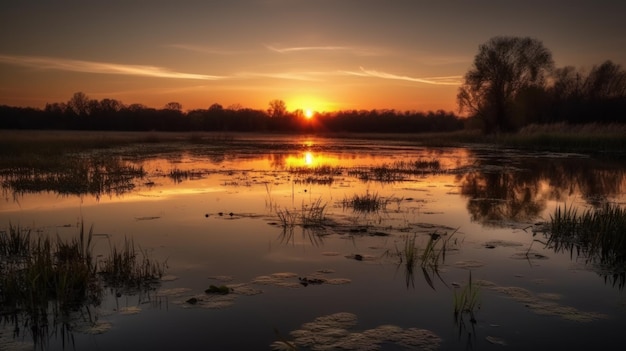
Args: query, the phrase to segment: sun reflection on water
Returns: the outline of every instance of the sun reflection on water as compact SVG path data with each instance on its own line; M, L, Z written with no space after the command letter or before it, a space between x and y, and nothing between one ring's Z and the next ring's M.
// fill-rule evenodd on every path
M307 151L300 154L294 155L290 155L285 158L285 166L287 169L294 168L300 168L304 167L309 168L316 168L326 166L335 167L339 165L340 161L339 157L311 151Z

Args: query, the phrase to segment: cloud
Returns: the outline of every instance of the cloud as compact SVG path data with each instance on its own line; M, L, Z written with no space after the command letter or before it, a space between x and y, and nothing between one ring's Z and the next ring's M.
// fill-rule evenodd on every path
M243 72L235 75L235 76L241 78L267 78L288 80L309 81L323 81L323 79L317 78L321 76L328 75L328 73L320 72L296 72L274 73L262 73L247 72Z
M382 72L374 70L368 70L362 67L361 66L359 71L340 71L344 74L353 76L378 78L382 79L399 80L413 82L436 85L460 85L462 82L462 76L429 77L423 78L416 78L407 76L403 76L390 73Z
M16 65L41 69L45 69L89 73L130 75L148 77L178 79L209 80L215 80L222 79L225 77L211 75L177 72L162 67L139 65L126 65L122 64L76 60L48 57L24 56L0 55L0 63Z
M313 51L324 52L347 52L355 55L362 56L379 56L387 53L383 50L371 48L356 47L346 46L310 46L288 47L280 47L269 45L264 45L268 50L276 52L282 54L294 53L299 52L309 52Z
M235 55L247 53L245 51L227 50L218 48L202 46L198 45L186 44L171 44L166 47L170 47L183 50L208 54L221 55Z

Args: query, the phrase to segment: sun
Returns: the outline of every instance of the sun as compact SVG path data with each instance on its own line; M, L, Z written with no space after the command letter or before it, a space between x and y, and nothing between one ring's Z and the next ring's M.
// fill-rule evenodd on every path
M308 119L311 119L313 117L314 113L311 109L305 109L304 113L304 117Z

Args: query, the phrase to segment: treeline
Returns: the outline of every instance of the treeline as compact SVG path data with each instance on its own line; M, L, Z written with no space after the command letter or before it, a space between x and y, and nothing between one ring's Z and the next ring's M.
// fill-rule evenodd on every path
M587 70L579 69L569 66L562 68L555 68L551 53L539 40L526 37L495 37L481 45L472 65L465 76L457 97L460 109L468 114L473 127L482 129L485 133L502 132L513 132L527 125L534 124L563 123L577 124L588 123L626 123L626 72L620 65L608 60Z
M236 107L225 108L218 104L213 104L207 109L197 109L183 112L181 104L174 102L166 104L163 108L157 109L138 104L126 105L117 100L110 99L94 100L80 92L74 94L68 102L47 104L45 108L41 109L0 106L0 129L48 129L81 130L134 131L204 131L273 132L376 132L381 133L412 132L443 132L464 129L464 120L450 112L439 111L426 113L420 112L388 110L359 110L319 113L309 120L300 109L290 113L284 109L278 110L271 108L267 111Z
M596 65L587 72L570 67L560 68L555 69L546 85L529 87L520 91L511 105L510 122L509 129L515 130L530 124L544 124L565 122L572 124L599 123L626 123L626 71L609 60L600 65Z

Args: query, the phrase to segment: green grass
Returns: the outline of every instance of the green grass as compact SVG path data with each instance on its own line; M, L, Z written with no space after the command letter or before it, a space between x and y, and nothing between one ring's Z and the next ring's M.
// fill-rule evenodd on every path
M471 324L476 323L475 315L475 311L480 308L480 297L479 293L480 291L479 287L474 284L472 280L472 275L470 270L469 275L469 280L467 284L461 288L455 288L453 296L454 316L457 323L461 322L464 315L469 315Z

